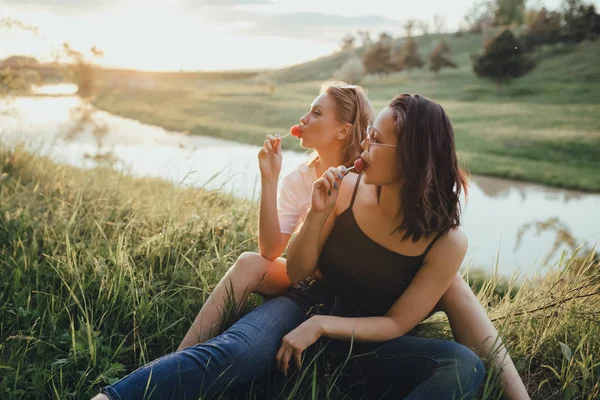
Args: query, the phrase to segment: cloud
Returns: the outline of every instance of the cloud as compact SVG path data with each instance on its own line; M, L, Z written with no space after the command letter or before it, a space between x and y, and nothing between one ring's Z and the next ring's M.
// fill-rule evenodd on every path
M117 0L105 0L101 1L97 0L0 0L0 5L23 8L48 11L53 13L68 14L76 14L88 12L105 10L111 8L117 4Z
M188 0L184 3L186 7L192 9L198 7L206 6L219 7L241 6L252 5L264 5L273 4L275 0Z
M330 42L337 42L348 33L355 33L359 30L369 30L374 37L384 31L394 34L403 31L402 22L379 15L346 16L337 14L314 11L294 11L279 13L270 11L270 7L260 9L237 6L248 5L263 5L274 4L275 0L213 0L185 0L183 7L189 11L197 14L214 24L220 24L224 27L229 25L232 29L228 32L247 35L274 36L295 39L314 40Z
M355 33L359 30L368 30L374 33L385 31L393 33L402 30L402 22L382 16L375 15L355 16L345 16L314 12L294 12L282 14L255 14L254 24L244 29L240 33L285 37L295 39L308 39L338 42L346 33Z

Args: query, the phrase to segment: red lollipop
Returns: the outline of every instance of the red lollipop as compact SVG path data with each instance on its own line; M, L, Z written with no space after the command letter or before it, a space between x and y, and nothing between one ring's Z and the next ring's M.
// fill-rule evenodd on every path
M302 129L300 125L295 125L290 128L290 133L294 136L298 138L300 137L302 133Z
M360 173L364 170L365 166L366 166L364 160L361 158L359 158L355 160L354 165L355 170L359 173Z

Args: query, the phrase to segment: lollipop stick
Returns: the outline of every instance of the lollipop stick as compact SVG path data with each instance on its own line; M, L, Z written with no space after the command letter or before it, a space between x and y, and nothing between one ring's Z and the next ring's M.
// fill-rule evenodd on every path
M346 169L346 174L351 171L356 169L355 166L353 166L351 167Z

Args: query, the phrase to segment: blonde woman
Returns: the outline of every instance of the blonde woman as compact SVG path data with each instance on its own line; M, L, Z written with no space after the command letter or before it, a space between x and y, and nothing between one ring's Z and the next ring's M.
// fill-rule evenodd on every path
M286 260L281 257L293 233L300 225L310 205L310 195L313 182L331 166L344 165L350 167L361 152L360 144L364 138L367 126L373 122L374 112L363 88L341 82L327 82L322 85L320 93L313 101L308 111L301 119L301 146L314 151L309 160L283 179L278 205L277 188L282 161L281 142L279 137L268 136L258 154L261 177L261 193L259 217L259 253L244 252L223 277L211 294L179 346L179 350L205 341L217 335L221 331L222 319L229 300L236 299L238 310L245 305L249 294L255 292L269 298L284 293L291 283L286 273Z

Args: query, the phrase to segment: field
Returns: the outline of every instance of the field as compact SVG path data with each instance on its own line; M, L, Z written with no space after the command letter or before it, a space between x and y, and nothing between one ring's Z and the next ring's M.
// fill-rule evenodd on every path
M256 249L256 204L237 200L219 193L186 188L151 179L137 179L105 169L85 171L59 165L24 151L1 149L0 154L0 385L1 399L81 399L91 397L101 385L107 384L160 356L175 350L193 318L222 274L242 252ZM591 399L600 397L600 328L598 324L600 301L600 265L590 252L563 259L563 272L529 280L520 286L494 278L471 279L472 285L502 334L533 399ZM300 379L285 381L277 375L248 387L247 398L263 398L267 390L276 398L342 398L348 389L334 379L340 371L327 375L313 364L304 370ZM416 330L416 334L451 337L445 318L436 316ZM499 395L492 370L480 395L480 399L496 399ZM261 301L254 297L252 305Z
M382 76L367 76L362 80L377 111L382 109L395 94L407 92L423 94L441 103L447 111L454 125L457 143L463 165L473 173L536 182L548 185L596 192L600 191L600 105L600 70L597 66L600 59L600 42L585 42L573 48L546 48L540 52L538 66L531 74L508 85L498 94L495 83L478 79L472 71L469 55L480 50L483 38L477 34L459 37L445 36L453 51L452 59L459 65L458 69L443 70L438 77L426 69L400 72ZM323 82L331 77L348 56L337 52L330 56L281 70L267 72L260 76L249 77L250 73L208 76L199 74L158 74L142 73L118 80L106 76L95 101L96 106L112 113L174 130L260 145L266 134L285 133L306 112ZM424 59L438 41L438 36L418 37ZM292 149L300 150L299 143L291 141L285 144Z

